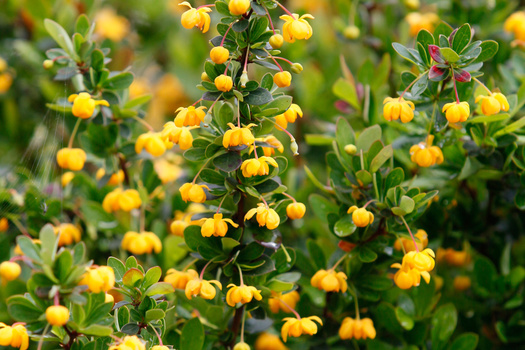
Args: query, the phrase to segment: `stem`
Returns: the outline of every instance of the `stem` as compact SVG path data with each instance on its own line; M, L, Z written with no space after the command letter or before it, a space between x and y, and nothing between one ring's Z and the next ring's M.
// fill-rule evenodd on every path
M229 66L231 62L233 57L231 57L228 62L225 69L224 74L225 75L227 75L228 69Z
M284 244L281 243L281 248L282 248L284 253L286 257L286 260L289 264L292 260L284 245Z
M231 23L227 29L222 40L221 41L220 46L224 46L223 45L228 33L232 27L237 21L235 21Z
M237 103L237 111L238 119L237 117L238 121L238 128L241 128L240 113L240 101L237 99L235 99Z
M265 119L267 120L274 124L278 129L283 131L290 137L291 141L291 142L295 141L295 137L289 132L285 129L284 129L280 126L274 121L268 118Z
M39 341L38 345L37 350L41 350L43 345L44 335L48 332L50 325L51 324L47 324Z
M203 98L200 98L200 99L193 103L191 106L194 106L203 100Z
M379 193L378 189L376 173L373 173L373 184L375 193L377 200L381 199L379 197Z
M490 95L492 95L492 91L484 84L479 80L476 78L472 77L472 79L485 89L488 93Z
M299 321L301 318L301 317L296 310L293 309L290 305L280 298L277 298L280 302L290 309L291 312L294 313L294 314Z
M355 306L356 318L358 321L360 318L360 316L358 302L357 294L355 290L355 288L352 283L352 285L348 289L349 293L353 296L355 302Z
M265 204L266 208L269 208L268 204L262 195L261 197L260 197L264 204Z
M154 129L151 125L141 118L137 116L133 116L132 118L140 123L145 126L148 130L153 132L154 130Z
M452 76L453 83L456 99L457 104L460 104L459 97L458 98L458 93L456 84L456 80Z
M334 266L329 270L335 270L335 268L349 255L345 254L334 264Z
M219 214L219 212L223 203L227 196L225 195L224 195L220 203L216 212L216 214Z
M290 64L290 65L294 65L292 64L294 63L289 60L285 58L277 56L271 56L275 59L279 59L284 61Z
M247 66L248 62L249 54L250 47L248 45L245 58L244 66L243 70L246 71L247 71Z
M294 204L295 203L297 202L295 198L288 194L284 192L282 194L289 198L293 200Z
M363 207L363 209L367 209L365 208L370 204L375 201L378 201L374 199L371 200L369 200Z
M271 18L270 14L267 8L265 7L264 7L268 17L271 28L275 36L275 34L276 34L272 19Z
M246 311L243 307L242 325L241 326L241 342L244 342L244 333L245 321L246 315Z
M59 292L57 291L54 296L54 305L56 306L60 305Z
M78 118L76 123L75 125L72 133L68 144L68 148L72 148L74 139L78 130L80 124L82 120L83 119Z
M294 15L287 9L277 1L274 0L274 2L290 16L295 19Z
M208 164L212 158L210 158L201 168L194 178L192 182L192 184L196 184L195 183L200 174L203 170Z
M365 170L364 161L363 155L363 151L361 148L360 153L360 163L362 170Z
M281 66L271 54L264 48L262 49L267 53L269 58L271 58L278 67L279 68L281 72L283 72L283 68Z
M240 286L243 286L244 284L243 279L242 270L239 265L239 264L236 263L236 265L239 271L240 281Z
M11 218L11 220L21 233L31 239L32 239L32 237L28 232L23 226L19 220L15 218Z
M201 8L208 7L215 7L215 4L207 4L209 5L204 5L200 6L197 8L196 8L197 10Z
M159 345L162 346L163 346L163 343L161 337L155 328L155 327L150 324L149 326L152 328L157 337L159 341Z
M188 264L184 267L182 271L184 272L185 271L190 267L196 263L198 260L199 262L199 259L195 259L193 260Z
M433 107L433 109L430 123L428 133L430 136L430 132L431 133L435 118L435 115L437 104L438 103L434 102Z
M210 264L215 260L213 259L209 261L204 267L201 271L200 276L201 281L203 278L203 274L204 276L205 271Z
M402 93L399 98L399 102L401 100L406 92L420 79L425 75L426 75L428 71L426 71L420 75L413 81L407 87Z
M401 244L402 250L404 254L405 255L406 255L406 251L402 241L398 234L396 233L398 232L394 232L394 235L395 233L397 239Z
M415 238L412 233L409 227L404 218L405 217L401 217L401 218L409 233L412 239L417 252L419 253L419 249L416 241Z

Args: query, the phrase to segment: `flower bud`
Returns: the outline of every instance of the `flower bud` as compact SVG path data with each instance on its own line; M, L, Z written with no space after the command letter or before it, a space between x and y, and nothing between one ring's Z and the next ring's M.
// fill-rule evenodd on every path
M419 9L420 5L420 1L418 0L404 0L404 3L407 8L411 10L415 10Z
M300 74L303 70L303 66L299 63L293 63L291 67L291 71L296 74Z
M290 73L286 71L282 71L275 74L273 78L274 82L278 87L282 88L290 86L292 78L291 74Z
M306 209L305 205L302 203L298 202L294 202L294 203L289 204L286 209L287 215L290 219L299 219L303 217L305 213Z
M228 75L221 74L221 75L215 78L214 83L216 87L219 91L226 92L231 91L233 86L233 82L231 77L227 76Z
M242 74L240 79L241 87L245 88L246 86L246 84L249 80L248 75L246 70L244 70Z
M154 346L150 349L153 350L168 350L170 349L166 346L162 345L158 345Z
M66 324L68 322L69 318L69 310L65 306L59 305L53 305L55 306L51 306L46 309L46 318L49 324L53 326L62 326Z
M210 53L210 57L213 62L217 64L221 64L227 61L229 57L229 53L230 54L228 50L222 46L217 46L212 49Z
M201 75L201 80L204 81L211 82L210 78L209 77L206 72L202 72Z
M269 42L273 49L278 49L282 47L284 40L283 36L279 34L275 34L270 37Z
M298 150L298 145L296 141L294 140L293 140L290 146L291 151L292 151L294 156L295 156L299 155Z
M8 230L9 226L7 218L1 218L0 221L0 232L4 232Z
M204 118L203 122L205 125L209 125L212 121L212 115L210 113L206 113L205 117Z
M234 15L242 15L246 13L250 8L250 0L230 0L228 5L230 13Z
M17 263L8 261L7 261L0 263L0 276L3 280L7 281L11 281L16 279L21 273L21 267Z
M344 150L347 154L352 155L356 154L357 150L356 146L352 144L349 144L344 147Z
M51 69L54 65L54 61L48 59L43 62L43 68L47 70Z
M357 26L353 25L349 26L348 26L344 29L343 34L347 39L353 40L358 38L360 34L360 30Z
M233 350L249 350L251 349L249 345L248 344L244 342L239 342L241 343L237 343L234 347Z

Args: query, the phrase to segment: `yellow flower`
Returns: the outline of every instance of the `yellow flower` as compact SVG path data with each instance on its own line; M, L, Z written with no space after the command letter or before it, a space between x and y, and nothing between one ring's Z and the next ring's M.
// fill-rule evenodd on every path
M254 140L257 141L265 143L273 147L271 147L259 146L263 149L264 156L269 157L275 154L275 152L276 148L279 152L283 153L284 149L284 147L280 141L279 141L275 136L271 135L270 136L263 138L258 138ZM250 155L253 151L253 146L250 146Z
M21 267L17 263L8 261L5 261L0 264L0 277L5 281L12 281L16 279L20 276L21 272Z
M417 287L420 283L421 277L423 277L427 284L430 280L430 274L426 271L421 271L415 268L412 268L407 265L403 258L403 264L396 263L391 265L392 268L397 268L399 269L394 276L394 281L397 286L402 289L408 289L412 287Z
M244 177L248 178L257 175L261 176L269 174L269 167L268 163L274 167L278 167L277 161L270 157L262 156L258 158L247 159L243 162L241 166L242 173Z
M242 15L246 13L250 8L250 0L230 0L228 5L230 13L234 15Z
M490 96L480 95L474 100L477 104L481 99L481 106L483 114L487 116L497 114L501 111L509 111L509 104L506 97L500 93L492 93Z
M3 217L1 218L0 219L0 232L6 232L8 230L9 226L9 224L7 218Z
M67 307L60 305L55 305L47 308L45 313L46 315L46 319L48 323L54 326L63 326L68 322L69 318L69 311Z
M141 339L134 335L132 336L126 336L120 341L118 345L114 345L110 346L108 350L146 350L145 344L144 343Z
M299 202L293 202L288 205L286 209L287 215L290 219L299 219L303 217L306 211L306 208L304 204Z
M439 17L434 13L423 13L413 12L408 14L405 19L408 23L410 27L410 36L416 36L420 30L425 29L432 33L437 22L439 22Z
M182 199L186 202L191 201L197 203L204 203L206 200L206 194L204 188L211 190L207 185L199 185L192 183L186 183L180 187L179 190L181 194Z
M282 88L290 86L292 78L291 73L287 71L283 71L276 73L273 78L274 83L279 87Z
M283 36L280 34L275 34L270 37L269 42L273 49L278 49L282 47L284 40Z
M75 176L76 175L72 172L70 171L66 172L61 176L61 183L63 187L65 187L72 181Z
M346 317L343 321L339 330L339 334L340 338L344 340L349 339L354 339L358 340L363 339L374 339L376 336L376 331L374 327L373 322L370 318L354 319L350 317Z
M294 123L296 120L298 116L302 118L303 117L303 113L301 108L296 104L292 104L287 111L280 115L276 116L276 122L282 129L286 129L288 124L289 123Z
M442 112L445 113L446 111L446 119L451 123L463 122L466 121L470 114L470 108L468 102L462 102L458 103L453 101L452 103L448 103L444 105Z
M176 180L181 176L183 171L180 166L181 158L180 156L172 153L160 159L156 159L154 162L154 169L163 184L167 184Z
M116 14L115 10L109 7L107 7L100 10L95 17L95 33L101 36L101 37L110 39L111 41L118 42L125 38L129 33L129 28L130 26L128 21L125 17L119 16Z
M218 280L213 280L207 281L198 277L189 281L186 285L185 290L185 294L187 298L191 300L194 296L199 296L204 299L210 300L216 297L216 288L211 284L215 284L222 291L222 285Z
M459 266L464 266L471 262L471 258L470 253L466 250L461 251L457 251L451 248L444 249L442 248L438 248L436 256L437 262L445 260L449 265L456 266L461 267Z
M201 233L203 237L211 237L212 235L216 237L224 237L228 231L228 227L227 223L230 223L233 227L237 228L239 225L235 223L230 219L223 219L223 214L214 214L213 219L209 218L210 219L203 219L204 222L201 228Z
M166 149L170 149L173 147L173 143L166 138L162 138L161 133L149 132L139 136L136 142L135 146L135 150L137 154L141 153L143 149L144 149L153 156L158 157L165 153Z
M517 11L507 18L504 24L505 31L514 33L517 40L521 41L525 41L525 11Z
M282 327L281 335L285 343L287 340L288 336L295 337L299 337L303 334L311 335L316 334L318 330L318 326L314 321L318 322L322 326L323 324L321 319L317 316L311 316L298 319L289 317L282 320L286 321Z
M81 233L80 229L76 226L70 223L63 223L58 226L53 228L56 235L59 235L59 239L58 246L70 245L81 240Z
M453 281L453 286L455 290L460 291L464 291L470 288L471 286L471 279L467 276L456 276Z
M135 255L150 254L153 252L160 253L162 249L162 243L159 238L155 233L145 231L140 233L132 231L129 231L125 234L121 244L122 249L126 250Z
M320 269L322 270L317 271L311 279L311 285L316 288L320 290L324 290L328 292L340 292L345 293L347 289L347 283L346 281L347 277L345 273L341 272L335 272L333 269L327 270Z
M255 342L255 350L289 350L280 339L279 337L271 333L263 332L257 338Z
M402 245L405 251L407 252L411 251L415 251L416 249L412 240L412 239L402 237L396 240L394 244L394 249L398 250L402 250ZM427 232L419 228L417 232L414 236L420 241L417 241L417 246L420 251L427 247L428 243L428 237Z
M186 6L190 8L182 14L181 19L181 23L185 29L191 29L196 26L203 32L201 33L206 33L209 29L211 20L208 13L212 10L208 7L193 8L186 0L178 5L182 6Z
M432 146L434 135L428 135L427 140L411 147L409 152L410 152L412 162L416 163L421 167L429 167L434 165L443 163L444 157L441 149L436 146Z
M174 122L167 122L164 126L161 136L163 139L167 139L171 142L179 145L182 150L188 149L192 147L193 137L190 130L197 127L177 127Z
M198 272L192 269L188 269L187 271L180 271L173 269L169 269L164 279L164 281L171 284L174 288L179 289L185 289L189 281L198 278Z
M250 128L256 124L250 124L245 127L237 127L231 123L227 123L231 130L226 131L223 137L223 145L225 148L234 147L238 146L243 145L249 146L253 144L255 140Z
M205 106L201 106L197 108L193 106L186 107L188 108L181 107L177 109L178 113L174 121L174 122L177 127L190 126L199 126L201 122L203 122L207 112L203 111L207 108Z
M151 350L170 350L167 346L161 345L156 345L152 347Z
M86 119L90 118L93 114L97 105L101 105L109 107L109 103L105 100L94 100L89 93L82 92L78 94L73 94L68 97L68 101L73 103L72 111L73 115L82 119Z
M1 56L0 59L0 73L4 72L8 67L8 65L6 61Z
M247 343L243 342L238 342L233 348L233 350L250 350L250 346Z
M62 148L57 153L57 162L59 166L64 169L68 169L74 171L78 171L82 169L87 158L86 154L82 149L78 148Z
M216 87L219 91L226 92L231 91L233 87L233 81L231 77L224 74L221 74L215 78L214 83Z
M251 219L256 213L256 219L260 226L266 226L270 231L278 227L280 222L280 218L274 209L269 208L266 204L258 203L258 207L250 209L246 214L244 219L245 221Z
M373 223L374 219L374 215L370 212L364 208L358 208L357 206L353 206L348 209L347 213L352 215L352 219L354 223L357 227L365 227Z
M272 313L278 313L280 309L284 312L289 313L293 311L290 309L295 309L296 305L300 299L300 294L295 290L288 293L284 294L272 292L272 298L268 301L269 307Z
M403 123L408 123L413 119L415 107L412 101L407 101L403 98L396 98L386 97L383 102L384 105L383 110L383 114L384 118L388 121L397 120L400 118Z
M357 39L360 35L360 30L357 26L353 25L349 25L343 30L343 34L345 37L346 38L352 40Z
M424 271L428 272L432 271L435 266L435 259L434 261L435 255L431 248L427 248L424 250L419 252L413 251L407 252L403 258L403 264L406 264L409 268L414 268L420 271Z
M133 81L129 87L129 99L131 100L141 96L143 96L150 93L151 89L149 80L145 77L136 77Z
M124 182L125 177L124 170L120 170L116 173L112 173L107 183L107 185L114 186ZM95 176L97 180L98 180L102 179L105 175L105 169L100 167L97 171Z
M7 92L11 86L13 81L13 77L9 73L5 72L7 73L0 73L0 94L3 94Z
M28 349L29 343L29 337L26 329L24 325L20 323L12 326L8 326L0 321L0 346L10 346L15 348L19 348L20 350L24 350Z
M128 212L132 210L140 207L142 203L140 196L137 190L131 189L125 190L125 191L120 188L116 188L111 192L107 194L103 201L102 205L104 210L109 213L120 210L126 211Z
M195 203L191 203L186 210L186 212L184 213L180 211L176 211L174 219L170 226L170 230L173 235L179 236L183 236L185 228L190 225L200 225L202 224L201 220L196 220L192 221L193 214L200 213L207 211L205 207L199 204Z
M258 301L262 300L261 290L257 290L257 288L250 286L245 285L237 286L234 284L229 284L228 287L229 289L226 296L226 301L229 306L234 307L239 303L246 304L251 302L254 297Z
M313 15L307 14L301 16L300 18L298 14L293 14L293 16L287 15L280 16L280 19L284 20L283 30L284 40L292 44L296 40L306 40L310 38L313 34L313 30L310 24L305 19L314 19Z
M112 268L108 266L100 266L96 267L92 267L86 268L86 271L82 277L82 279L77 285L84 285L88 286L88 290L94 293L107 292L114 288L115 282L115 276L114 272Z

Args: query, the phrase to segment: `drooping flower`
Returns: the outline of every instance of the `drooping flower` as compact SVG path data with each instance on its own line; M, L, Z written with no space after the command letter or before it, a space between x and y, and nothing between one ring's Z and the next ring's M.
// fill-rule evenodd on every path
M63 173L61 177L61 183L63 187L65 187L72 181L75 176L75 173L71 171L66 171L68 172Z
M135 150L137 154L141 153L143 149L144 149L153 156L156 157L163 155L167 149L171 149L173 147L173 143L167 138L163 138L161 132L148 132L140 135L137 139L135 146Z
M180 165L182 160L181 156L170 152L167 156L154 160L154 169L162 183L165 184L172 182L178 179L182 175L183 171Z
M306 207L303 203L297 202L293 202L288 205L286 209L287 215L290 219L294 220L295 219L299 219L303 217L306 211Z
M185 294L187 298L191 300L194 297L199 296L204 299L210 300L216 297L216 288L211 284L215 284L222 291L222 285L219 281L215 280L204 280L199 278L195 278L187 282L185 289Z
M181 149L184 150L191 148L193 141L193 137L190 131L197 127L177 127L174 122L169 122L164 125L161 135L162 139L167 139L174 144L178 144Z
M436 255L436 259L438 262L442 261L446 261L450 265L459 267L467 265L471 260L471 256L468 250L457 251L451 248L445 248L447 249L438 248Z
M280 293L272 292L272 298L268 300L269 307L272 313L278 313L280 310L284 312L289 313L293 311L290 309L295 309L296 305L300 299L300 294L295 290L284 294Z
M223 74L221 74L215 78L214 83L216 87L219 91L226 92L231 91L233 87L233 81L231 77L227 75Z
M101 105L109 107L109 103L105 100L94 100L90 94L85 92L82 92L78 94L73 94L68 97L68 101L73 103L72 111L73 115L82 119L86 119L90 118L93 114L96 106Z
M242 175L247 178L258 175L258 176L269 175L269 164L274 167L278 167L277 161L271 157L262 156L257 158L248 159L243 162L241 166Z
M262 332L257 338L255 342L255 350L289 350L280 339L278 336L267 332Z
M189 281L194 279L198 279L198 274L196 270L190 269L184 271L180 271L173 269L169 269L164 279L164 281L171 284L174 288L179 289L185 289Z
M508 17L504 24L504 31L510 32L514 34L517 41L525 42L525 11L516 11L512 15Z
M284 39L282 35L280 34L275 34L270 37L269 42L273 49L277 49L281 48L284 42Z
M0 219L0 232L6 232L9 228L9 224L7 218L3 217L1 218Z
M410 268L415 268L421 271L425 271L429 272L432 271L435 265L435 255L432 249L428 248L424 250L419 252L413 251L407 252L403 258L403 264L407 264Z
M480 95L476 97L475 102L477 103L481 100L481 108L484 115L488 116L497 114L501 111L509 111L509 104L507 99L504 94L498 93L493 93L487 96L485 95Z
M215 46L210 52L210 57L213 62L217 64L221 64L226 62L230 55L230 51L222 46Z
M433 33L435 25L439 22L439 17L434 13L427 13L411 12L405 18L408 23L410 27L410 36L416 36L420 30L424 29L429 31Z
M13 326L9 326L1 322L0 323L0 346L10 346L15 348L19 348L19 350L27 350L29 345L29 338L26 327L22 324L19 323Z
M398 250L402 250L402 246L406 252L417 250L412 239L402 237L396 240L394 244L394 249ZM418 250L422 250L426 248L428 244L428 237L427 232L419 228L414 236L418 239L417 244Z
M320 269L322 270L317 271L311 279L311 285L316 288L320 290L324 290L328 292L340 292L345 293L348 287L346 281L347 277L344 272L337 272L333 269L327 270Z
M432 146L433 141L435 136L429 135L425 142L420 142L419 144L413 145L410 149L411 160L419 166L422 167L429 167L434 165L443 163L444 157L441 149L437 146Z
M251 219L256 213L256 219L260 226L266 226L270 231L278 227L280 222L280 217L274 209L269 208L266 204L262 203L258 203L258 207L250 209L246 214L244 219L245 221Z
M204 188L211 190L207 185L198 185L194 183L184 183L179 189L182 199L186 202L191 201L197 203L204 203L206 200L206 194Z
M134 335L132 336L126 336L120 341L119 341L117 345L114 345L110 346L108 350L146 350L146 348L144 343L141 339Z
M109 179L106 184L111 186L115 186L120 184L123 183L124 179L125 179L125 175L123 170L118 170L118 172L114 173L112 173ZM101 179L105 176L106 172L104 168L99 168L96 173L95 176L96 180L100 180Z
M182 14L181 19L181 23L183 27L187 29L191 29L196 26L204 33L205 33L209 30L211 19L208 13L212 11L209 7L205 7L193 8L189 2L185 1L179 4L181 6L187 6L189 9Z
M303 113L301 108L296 104L292 104L284 113L277 116L275 120L278 125L283 129L287 129L288 123L294 123L296 120L298 116L302 118L303 117Z
M232 15L242 15L246 13L250 8L250 0L230 0L228 4L228 6L229 10Z
M130 25L128 20L125 17L117 15L114 9L110 7L105 7L98 12L95 17L95 33L99 35L104 38L107 38L115 42L119 42L125 38L129 33L129 29Z
M283 88L287 87L291 85L292 77L290 72L286 71L283 71L276 73L273 78L274 83L278 86L278 87Z
M212 235L216 237L224 237L228 231L228 227L227 223L230 223L233 227L237 228L239 225L235 223L229 218L223 219L223 214L214 214L213 218L204 219L203 218L204 222L201 228L201 233L203 237L211 237Z
M150 254L153 252L160 253L162 249L162 243L158 236L154 233L145 231L140 233L132 231L128 231L124 236L121 245L122 249L126 250L135 255Z
M352 215L352 219L354 223L357 227L365 227L373 223L374 219L374 215L369 211L364 208L358 208L357 206L353 206L348 209L347 213Z
M288 317L283 319L285 322L281 330L281 335L285 343L288 337L299 337L304 334L311 335L316 334L318 330L318 326L314 321L318 322L322 326L323 324L321 319L317 316L311 316L307 317L301 318L300 319Z
M83 169L87 156L85 151L79 148L62 148L57 153L57 162L60 168L67 169L73 171L78 171Z
M446 111L446 118L450 123L454 123L463 122L467 120L470 115L470 108L468 102L463 101L459 103L455 102L448 103L443 106L442 112L445 113Z
M270 136L263 138L258 138L254 141L263 142L273 147L268 147L263 145L259 146L263 149L264 156L269 157L275 154L275 150L277 149L280 153L283 153L284 149L284 147L280 141L279 141L275 136L271 135ZM250 149L250 155L253 151L253 146L251 146Z
M191 203L188 207L185 212L179 211L175 211L175 217L173 221L170 226L171 234L178 236L183 236L185 228L190 225L202 225L202 220L192 220L192 215L206 211L206 208L200 204L196 203Z
M123 190L121 188L117 188L107 194L103 201L102 206L105 211L109 213L120 210L126 211L128 212L141 206L142 202L138 191L133 189Z
M77 285L84 285L88 286L88 290L94 293L107 292L114 288L115 282L115 276L114 272L112 268L108 266L98 266L96 267L88 267L81 280Z
M354 319L350 317L346 317L343 321L339 330L339 334L340 338L344 340L349 339L354 339L358 340L363 339L374 339L376 336L376 331L374 327L373 321L369 318L358 319Z
M202 121L203 123L206 113L204 110L207 108L205 106L201 106L196 108L193 106L186 107L188 108L181 107L177 109L178 113L174 120L174 122L177 127L190 126L199 126Z
M426 271L421 271L415 268L412 268L403 262L403 264L396 263L391 265L392 268L398 268L399 270L395 273L394 277L394 281L397 286L402 289L408 289L412 287L416 287L420 285L421 276L428 284L430 280L430 274Z
M405 100L404 98L396 98L386 97L383 102L383 115L386 120L389 121L401 119L402 123L408 123L413 119L415 107L413 102Z
M79 242L81 238L81 233L80 229L76 226L70 223L62 223L58 226L54 227L55 234L60 235L58 244L59 246L70 245L74 243Z
M7 261L3 261L5 262L0 263L0 277L5 281L12 281L19 277L21 273L21 269L20 265L14 262Z
M453 288L457 291L464 291L470 288L472 283L470 277L466 276L456 276L453 281Z
M47 308L45 313L46 315L46 319L50 325L55 326L63 326L68 322L70 314L68 308L64 306L60 305L54 305Z
M313 34L313 30L310 24L305 19L314 19L313 15L307 14L300 16L297 14L293 14L293 17L289 15L284 15L280 16L280 19L284 20L283 31L284 40L292 44L296 40L306 40L310 38Z
M262 300L261 290L259 290L252 286L248 286L243 284L237 287L235 284L229 284L228 287L229 289L226 296L226 301L229 306L234 307L239 303L245 304L249 303L254 299L258 300L258 301Z
M249 146L253 144L255 140L250 128L256 125L254 124L250 124L245 127L238 127L231 123L227 123L230 128L231 129L226 131L223 137L223 146L226 148L232 147L236 147L242 145Z
M237 343L233 348L233 350L251 350L250 346L246 343L241 341L242 342Z

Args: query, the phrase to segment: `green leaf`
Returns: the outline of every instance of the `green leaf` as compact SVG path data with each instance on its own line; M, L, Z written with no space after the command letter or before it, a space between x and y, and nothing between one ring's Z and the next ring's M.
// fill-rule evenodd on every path
M122 90L127 88L132 84L134 77L132 73L128 72L125 72L118 74L108 79L103 83L103 87L107 89Z
M476 349L478 343L479 337L477 334L471 333L464 333L459 336L454 340L449 349L452 350L472 350Z
M164 282L159 282L152 285L146 290L145 294L146 296L163 295L167 294L172 293L174 292L174 288L170 283Z
M484 295L488 294L493 291L494 286L494 282L497 276L497 272L495 267L493 263L488 259L484 257L480 257L475 261L474 266L474 286L476 291Z
M293 283L285 282L281 281L277 279L271 279L266 285L266 287L275 292L284 292L293 289L294 285Z
M267 116L278 115L283 113L287 110L288 110L292 103L292 98L293 97L284 95L282 96L276 97L276 98L265 106L264 109L275 109L274 113L271 114L273 115L265 115Z
M307 241L307 248L310 255L311 260L315 265L318 269L325 269L326 267L326 259L324 254L322 250L315 240L309 239Z
M414 64L422 66L423 64L422 60L419 54L416 50L412 49L409 49L402 45L398 43L394 42L392 45L394 49L400 56Z
M329 188L328 188L320 182L309 168L305 165L304 164L304 168L305 172L308 177L316 187L326 192L331 192Z
M398 307L396 307L395 311L396 317L399 323L403 328L407 330L411 330L414 326L414 322L413 318L408 315L402 308Z
M238 152L232 151L233 152L228 152L213 159L213 165L225 172L231 172L237 170L242 164L242 158Z
M339 213L339 206L325 198L320 195L316 194L311 194L309 197L310 206L314 212L315 215L322 220L326 220L329 213Z
M511 133L524 127L525 125L525 117L522 117L522 118L506 126L494 134L495 139L496 138L506 134Z
M432 349L442 349L447 343L449 339L452 335L456 327L457 321L457 311L454 305L449 303L442 306L437 309L433 316L431 321L432 325L431 335L432 343Z
M407 214L411 213L414 209L415 205L415 203L413 199L405 195L401 197L400 205L399 205L402 210Z
M123 284L128 287L132 288L137 286L139 281L143 281L144 275L139 269L135 268L130 268L124 275L122 279Z
M343 78L339 78L333 86L332 90L335 95L343 100L359 111L361 110L361 106L358 97L357 93L356 88L352 83L348 81Z
M17 243L24 255L25 256L36 262L41 263L42 263L42 261L39 250L35 243L29 238L21 235L17 237Z
M58 237L55 233L52 225L46 224L40 232L39 237L41 241L41 257L45 264L52 266L55 259L55 255L58 247Z
M150 309L145 312L145 321L149 323L149 322L163 319L166 315L164 311L161 309Z
M105 337L110 335L114 332L113 331L112 327L100 325L98 324L94 324L84 328L80 328L79 331L83 334L92 336Z
M90 23L88 18L85 14L81 14L77 19L76 23L75 24L75 32L80 33L83 37L87 37L90 27Z
M257 105L255 106L263 105L267 104L273 100L271 93L267 90L263 88L260 87L255 90L249 93L249 95L244 98L244 102L251 105Z
M234 113L233 106L228 102L221 104L219 108L215 110L218 111L215 113L214 120L219 127L223 130L228 130L230 129L227 124L233 121L234 117Z
M35 305L27 298L23 296L19 295L20 296L14 296L7 299L7 306L10 316L15 319L19 322L24 322L28 323L33 322L39 318L42 314L43 310L41 310Z
M480 116L472 118L470 118L464 123L469 123L473 124L480 123L491 123L501 121L510 118L510 115L507 113L503 113L501 114L486 116Z
M379 170L380 167L393 156L393 149L391 145L389 145L385 147L372 159L369 170L372 174Z
M441 48L440 51L443 56L448 63L455 63L455 62L459 61L460 57L455 51L450 48Z
M455 52L460 53L467 47L471 40L471 38L472 34L470 25L467 23L463 25L456 31L456 32L453 37L452 44L452 48Z
M339 237L346 237L351 235L355 232L356 228L357 228L353 222L352 217L351 215L346 215L341 219L336 222L334 226L334 233Z
M204 329L199 319L200 318L195 317L188 321L184 326L181 333L179 349L182 350L200 350L203 348L205 335L204 333Z
M359 249L359 258L362 262L367 263L368 263L372 262L376 260L378 256L377 255L374 251L369 248L365 246L361 246Z
M382 135L382 131L380 125L374 125L362 131L358 138L356 143L357 151L363 150L363 153L367 151L373 143L381 139Z
M147 288L153 284L159 281L162 275L162 271L160 267L158 265L147 270L144 279L142 286L143 288Z
M73 43L71 39L66 31L61 25L54 21L50 19L44 19L44 26L50 35L62 49L64 49L73 60L78 61L79 57L75 51Z
M389 189L396 186L400 185L404 180L404 172L402 168L396 168L391 171L388 174L385 181L385 193Z
M496 41L490 40L486 40L488 41L483 41L480 46L482 50L481 54L473 61L473 63L477 63L486 61L490 59L497 53L499 46L499 45Z
M200 179L205 182L208 183L218 185L224 185L225 178L223 175L216 171L211 169L203 169L200 175Z

